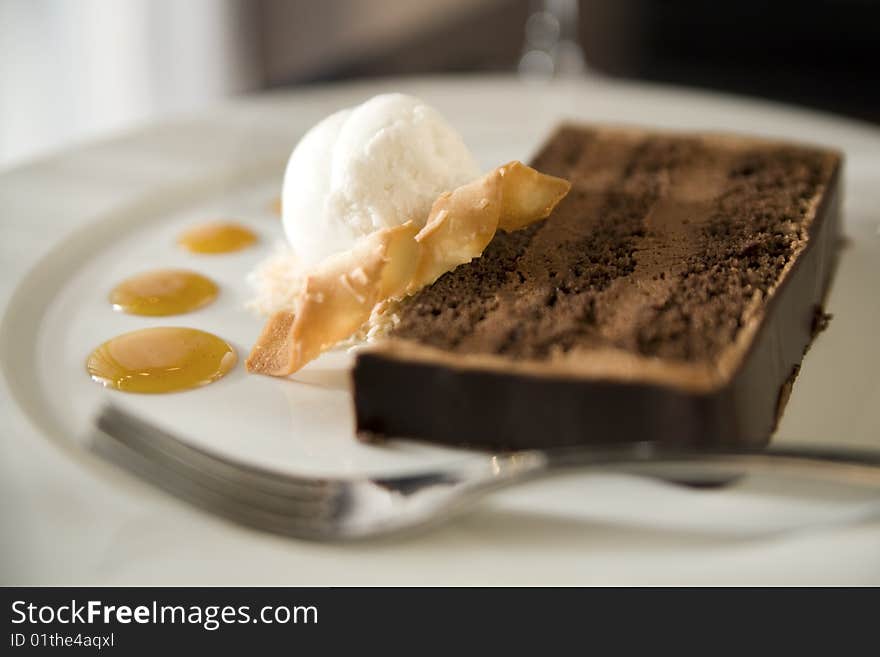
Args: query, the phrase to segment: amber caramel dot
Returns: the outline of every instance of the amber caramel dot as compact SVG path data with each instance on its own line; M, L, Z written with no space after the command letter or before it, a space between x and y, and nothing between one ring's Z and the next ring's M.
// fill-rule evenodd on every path
M165 316L186 313L202 307L216 299L219 290L216 284L205 276L192 271L167 269L142 273L125 280L115 287L110 294L110 301L115 310L131 314L147 316Z
M270 211L274 214L278 216L282 216L282 200L280 196L274 199L271 203L269 207Z
M102 344L89 355L86 365L87 370L92 379L108 388L135 393L167 393L206 385L221 378L233 368L237 360L237 355L233 347L217 336L197 329L178 327L158 327L138 330L118 336Z
M194 253L207 254L215 254L233 252L243 249L253 244L258 237L248 228L235 223L223 222L212 222L192 227L179 236L178 243L184 248Z

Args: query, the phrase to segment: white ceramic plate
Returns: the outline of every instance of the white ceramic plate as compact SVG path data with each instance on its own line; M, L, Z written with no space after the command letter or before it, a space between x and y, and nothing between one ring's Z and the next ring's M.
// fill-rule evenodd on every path
M513 158L527 159L559 118L638 123L669 128L735 130L806 140L846 150L846 232L849 239L827 309L836 316L809 352L776 440L880 446L880 308L876 286L880 278L880 252L876 208L880 206L880 132L867 126L783 108L656 88L621 86L598 82L529 88L509 80L486 79L482 81L377 83L288 96L264 97L233 106L205 120L172 129L157 128L112 145L116 164L129 174L157 182L117 202L104 215L84 218L18 284L4 316L0 354L12 398L43 436L70 448L78 463L93 466L76 444L101 398L109 398L194 442L280 470L323 473L398 472L474 455L403 441L381 447L360 444L354 437L348 376L351 354L341 350L323 356L287 381L245 374L242 362L262 323L243 307L250 294L244 276L281 238L281 223L268 207L279 191L284 157L301 133L322 115L387 88L409 90L436 104L461 131L486 168ZM568 526L549 519L576 517L691 534L705 532L717 537L778 535L782 531L843 518L865 500L860 493L801 488L781 498L773 487L751 483L720 493L696 493L623 477L578 477L501 495L497 505L527 516L523 531L536 521L548 538L583 545ZM194 326L222 336L238 348L240 363L223 381L181 394L144 396L105 391L87 378L83 363L90 350L111 336L155 324ZM106 299L112 285L134 272L169 266L193 268L221 283L219 301L195 313L169 318L141 318L113 312ZM240 221L258 232L260 245L233 255L198 256L185 253L175 245L175 237L186 225L223 217ZM354 570L318 570L294 583L360 581ZM460 555L465 573L472 572L474 583L499 580L471 559L474 547L464 544ZM194 163L179 179L155 173L164 163L173 168L175 151L184 150ZM546 573L545 582L581 565L585 554L566 550L568 556ZM522 552L523 564L548 554L546 544ZM91 179L109 171L107 160L92 156ZM389 581L412 581L407 572L387 569ZM502 518L501 534L514 532L498 510L488 526ZM649 574L651 558L646 551L638 565ZM613 539L637 550L625 533Z

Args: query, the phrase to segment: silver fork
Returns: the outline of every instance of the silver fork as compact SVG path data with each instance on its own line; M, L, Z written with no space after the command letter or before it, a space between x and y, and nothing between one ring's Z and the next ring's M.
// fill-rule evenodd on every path
M296 476L247 465L192 445L109 404L100 410L89 446L92 450L180 498L233 521L265 531L309 540L334 541L370 538L428 526L444 520L469 507L489 493L520 483L572 470L637 474L691 486L724 483L746 474L765 473L880 487L880 452L798 447L722 450L668 448L647 442L598 448L587 447L562 450L510 452L405 476L338 478Z

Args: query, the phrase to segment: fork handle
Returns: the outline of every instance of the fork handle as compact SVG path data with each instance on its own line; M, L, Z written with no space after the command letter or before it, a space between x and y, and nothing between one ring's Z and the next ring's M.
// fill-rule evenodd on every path
M768 448L704 449L665 447L652 443L644 442L615 447L562 449L539 452L543 459L543 470L548 474L562 470L587 467L637 474L693 486L718 485L748 474L764 474L810 480L873 486L880 486L880 450L818 447L801 445L781 446Z

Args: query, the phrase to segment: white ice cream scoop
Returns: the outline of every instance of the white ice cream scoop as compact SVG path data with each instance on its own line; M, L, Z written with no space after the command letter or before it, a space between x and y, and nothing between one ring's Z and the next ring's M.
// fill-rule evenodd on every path
M375 97L356 107L339 111L318 123L304 136L292 153L285 172L282 200L284 230L299 262L308 268L331 255L351 249L358 239L377 230L402 224L410 220L423 225L433 203L441 194L467 183L480 175L479 167L461 137L437 111L416 98L401 94L383 94Z

